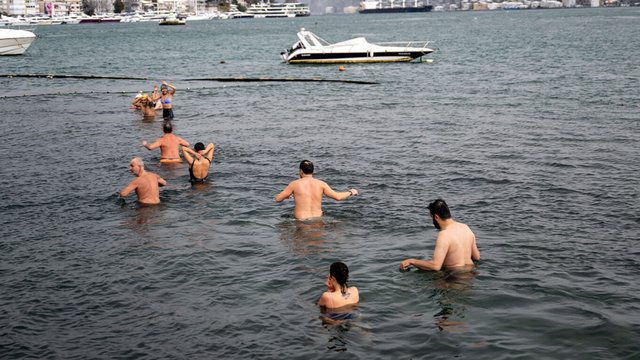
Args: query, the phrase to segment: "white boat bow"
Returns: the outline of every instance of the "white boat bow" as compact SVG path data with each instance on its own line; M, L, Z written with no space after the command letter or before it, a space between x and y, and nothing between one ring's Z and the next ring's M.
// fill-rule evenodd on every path
M23 54L35 39L36 35L32 32L24 30L6 29L0 29L0 55L19 55Z

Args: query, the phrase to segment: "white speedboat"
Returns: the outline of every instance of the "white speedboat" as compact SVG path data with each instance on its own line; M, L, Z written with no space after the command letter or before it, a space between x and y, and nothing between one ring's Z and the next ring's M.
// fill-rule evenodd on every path
M19 55L23 54L35 39L36 35L32 32L24 30L6 29L0 29L0 55Z
M399 43L369 43L364 37L360 37L337 43L331 44L309 31L302 28L297 35L299 39L292 47L281 53L283 60L289 63L358 63L381 62L408 62L417 59L434 51L433 49L427 47L428 42L418 42L414 41Z

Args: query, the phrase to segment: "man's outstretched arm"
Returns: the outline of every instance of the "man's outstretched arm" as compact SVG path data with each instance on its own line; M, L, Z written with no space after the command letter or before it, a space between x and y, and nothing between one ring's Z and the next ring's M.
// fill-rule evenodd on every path
M275 200L276 202L280 202L288 198L293 195L293 188L291 184L289 184L281 193L276 196Z
M152 144L149 144L146 140L142 142L142 145L148 149L149 150L153 150L161 146L161 142L159 141L157 141Z
M401 262L400 269L406 271L412 265L422 270L441 271L444 260L448 251L448 242L447 242L439 236L438 237L432 259L433 260L421 260L412 258L406 259Z
M137 182L134 180L119 192L120 197L126 197L133 191L137 188Z
M352 196L354 196L358 195L358 190L353 188L348 191L342 192L337 192L332 189L329 185L323 182L323 194L326 196L331 198L335 200L341 201L346 199Z

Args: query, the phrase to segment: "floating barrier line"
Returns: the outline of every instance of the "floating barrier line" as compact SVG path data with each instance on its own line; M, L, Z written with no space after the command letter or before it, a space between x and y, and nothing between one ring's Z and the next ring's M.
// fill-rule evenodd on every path
M174 81L181 81L185 82L192 81L207 81L230 82L318 82L341 83L354 84L375 85L379 82L354 80L329 79L315 78L276 78L260 77L256 78L236 77L213 77L211 78L199 78L191 79L171 80ZM98 80L129 80L152 81L156 78L140 77L108 76L90 75L77 75L55 74L0 74L0 78L39 78L56 79L54 78L69 79Z
M38 93L34 93L15 95L1 95L0 99L6 99L37 96L40 97L54 96L77 95L107 94L119 94L123 95L136 94L140 91L117 91L104 91L87 91L81 92L77 91L67 92L62 92ZM182 89L179 91L184 92L195 91L209 89L215 89L211 87L200 87L194 88L190 87L188 88Z

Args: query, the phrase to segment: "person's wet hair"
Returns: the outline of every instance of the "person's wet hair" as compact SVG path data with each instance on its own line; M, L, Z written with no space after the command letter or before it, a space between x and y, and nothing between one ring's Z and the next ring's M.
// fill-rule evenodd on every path
M205 149L205 147L203 143L201 142L199 142L194 145L194 150L196 151L200 151Z
M301 169L304 174L313 174L314 170L314 166L312 162L308 160L302 160L300 164L300 171Z
M443 220L450 219L451 217L450 211L445 201L441 199L436 199L428 205L429 210L432 217L436 215L437 215Z
M341 262L333 262L330 267L330 275L335 278L336 282L340 285L341 291L344 295L348 289L347 282L349 275L349 271L347 265Z
M165 121L163 125L163 132L166 133L172 133L173 127L172 129L172 125L170 121Z
M138 166L144 166L144 164L143 160L139 157L134 157L132 160L133 163Z

